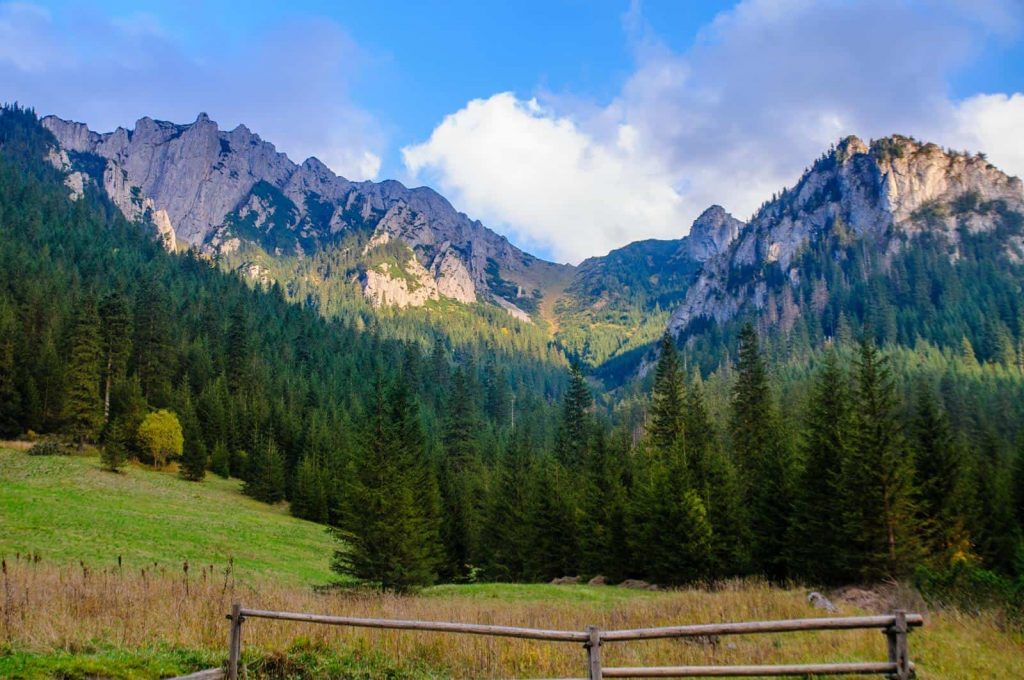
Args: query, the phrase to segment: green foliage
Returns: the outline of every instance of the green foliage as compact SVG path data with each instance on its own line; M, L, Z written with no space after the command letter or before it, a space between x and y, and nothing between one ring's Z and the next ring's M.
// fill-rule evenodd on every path
M418 414L407 388L400 380L387 389L378 382L361 459L349 482L344 506L336 530L343 542L336 552L333 567L337 572L378 583L384 589L401 591L430 584L436 579L442 553L439 531L437 479L426 460Z
M887 360L868 337L861 342L857 360L852 447L843 469L844 517L851 548L851 565L866 579L907 575L921 554L916 528L912 462L898 417L895 387Z
M33 456L57 456L70 455L67 447L60 442L55 440L46 440L34 444L28 451L28 455Z
M138 430L138 438L147 461L159 468L166 465L169 458L178 456L182 454L184 440L181 425L176 415L172 412L163 409L147 414L143 419Z
M268 503L277 503L285 498L285 473L284 460L280 450L274 439L268 437L256 447L254 454L248 460L249 469L243 489L244 493L258 500Z
M99 389L101 365L99 319L94 301L88 298L80 301L73 328L66 383L64 406L65 430L80 446L86 441L92 441L97 435L104 419Z

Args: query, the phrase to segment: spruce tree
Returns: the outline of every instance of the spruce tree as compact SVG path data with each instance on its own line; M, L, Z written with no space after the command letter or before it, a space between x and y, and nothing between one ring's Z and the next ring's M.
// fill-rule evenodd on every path
M131 350L131 321L129 307L123 295L116 291L104 297L100 304L99 313L101 322L104 419L109 419L112 390L115 383L124 379Z
M744 498L750 519L752 556L755 569L772 579L783 579L787 566L786 548L792 509L791 464L789 452L782 439L769 384L766 365L760 349L757 335L752 325L746 324L741 331L736 377L732 393L730 427L733 447L744 485Z
M650 409L650 434L654 447L664 455L682 446L684 433L684 398L683 379L679 364L675 343L670 334L666 333L660 342L660 353L655 372L652 401Z
M243 489L244 493L260 501L272 504L283 500L285 496L285 474L284 459L278 445L272 437L265 437L262 442L255 447L254 452L248 462L249 470Z
M482 425L466 372L458 369L452 381L451 393L446 405L446 421L442 440L443 450L442 471L440 480L444 511L443 516L442 533L447 555L442 571L444 577L455 580L464 578L479 556L479 546L483 508L483 467L481 463L478 436Z
M792 553L795 573L814 583L837 583L847 575L842 558L845 551L844 521L838 502L842 495L842 472L850 452L852 434L851 407L847 377L834 350L825 353L823 364L814 381L802 441L804 465L797 491L794 516Z
M567 467L579 467L587 456L591 427L590 409L593 403L593 399L585 377L579 364L574 363L570 370L570 383L562 404L562 416L558 436L557 449L560 462Z
M296 475L295 490L291 498L290 509L292 515L315 522L325 523L328 519L328 492L324 473L319 463L311 457L305 457L299 465Z
M910 428L911 442L914 453L916 484L920 505L919 509L922 522L933 549L942 550L953 548L960 532L961 519L956 498L961 481L962 473L959 456L953 441L948 418L941 408L930 384L920 381L916 389L917 399Z
M405 386L399 382L387 391L379 381L371 408L369 427L363 438L364 452L351 479L336 531L341 541L332 566L340 573L377 583L384 589L402 591L431 583L437 578L437 568L443 556L439 530L439 502L435 475L426 461L422 431L415 406Z
M133 363L145 397L152 406L161 407L169 404L171 396L171 383L170 378L174 371L174 356L171 339L171 300L162 284L154 275L144 280L136 295L133 324L134 333L133 352Z
M4 297L0 296L0 438L12 438L21 432L20 418L21 412L20 404L21 400L15 380L15 339L17 335L15 315L12 308Z
M99 320L94 300L86 298L80 302L75 318L67 367L66 388L64 403L65 430L80 448L86 441L95 439L104 418L100 393L101 355Z
M230 477L231 470L230 463L230 453L224 439L218 439L215 443L211 454L210 469L219 476L226 479Z
M864 578L873 579L905 575L920 556L913 483L914 469L902 433L898 415L895 389L887 358L882 355L868 336L861 340L856 368L852 446L843 472L844 514L851 566Z
M202 438L186 438L184 445L179 469L179 473L182 478L191 481L201 481L205 476L209 457L205 443Z

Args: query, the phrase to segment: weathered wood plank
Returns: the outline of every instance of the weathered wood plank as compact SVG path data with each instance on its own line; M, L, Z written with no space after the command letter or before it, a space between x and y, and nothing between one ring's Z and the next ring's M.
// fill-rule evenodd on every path
M424 621L359 618L247 609L243 609L240 614L245 618L263 618L356 627L443 632L567 642L583 643L589 641L589 634L582 631L566 631L487 625Z
M672 667L615 667L602 669L605 678L634 678L667 677L671 678L694 677L747 677L870 674L894 673L897 669L896 663L838 663L831 664L758 665L750 666L694 666Z
M196 672L188 675L176 677L170 680L222 680L227 676L223 668L216 668Z
M770 621L733 623L704 624L627 630L604 631L601 636L603 642L682 637L790 632L803 631L886 628L894 624L896 618L892 615L878 616L850 617L831 617ZM907 626L919 626L923 624L923 618L919 615L906 615Z

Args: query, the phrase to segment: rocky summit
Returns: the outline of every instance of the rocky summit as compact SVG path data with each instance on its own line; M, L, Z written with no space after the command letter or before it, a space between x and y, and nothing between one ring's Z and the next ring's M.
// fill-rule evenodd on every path
M375 246L397 239L409 246L416 261L401 272L380 270L360 277L366 294L375 304L418 305L440 296L464 303L481 302L496 304L518 317L528 319L521 300L533 298L543 281L558 276L569 267L545 262L519 250L506 239L454 209L448 201L429 188L407 188L397 181L353 182L335 174L314 157L297 165L243 125L224 132L204 113L191 124L181 125L142 117L133 128L98 134L83 124L49 116L41 122L55 136L61 148L51 161L69 173L69 182L93 181L129 219L150 222L169 247L191 247L214 255L232 252L248 241L276 256L301 256L329 246L352 232L364 232ZM421 291L412 293L404 279Z
M837 249L855 242L870 255L862 269L883 272L892 258L924 234L943 239L956 260L964 234L999 233L1001 254L1017 263L1024 261L1024 238L1017 229L1003 229L1008 215L1024 211L1023 183L993 167L983 156L960 153L898 135L868 143L847 136L812 165L794 187L772 197L745 223L716 205L705 210L681 239L637 242L574 266L548 262L524 252L502 237L454 208L445 198L429 188L409 188L396 181L353 182L339 176L314 157L297 165L243 125L226 132L202 113L187 126L142 117L133 128L98 134L82 124L50 116L41 121L59 143L47 160L62 171L72 199L94 184L131 220L148 223L168 249L194 248L229 265L254 281L314 290L340 276L374 307L418 308L434 301L492 305L525 323L543 322L566 353L594 366L648 347L667 330L682 340L709 323L721 324L752 314L769 325L783 319L788 328L808 303L800 297L806 278L818 276L801 261L810 250L833 243L822 258L841 258ZM813 305L818 310L828 301L827 284L814 280ZM329 259L306 268L292 263L319 257ZM334 253L348 264L338 268Z

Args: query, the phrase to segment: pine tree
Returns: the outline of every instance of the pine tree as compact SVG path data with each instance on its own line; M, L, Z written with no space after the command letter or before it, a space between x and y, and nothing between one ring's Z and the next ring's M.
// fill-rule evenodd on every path
M128 360L131 353L131 321L127 300L118 292L113 292L104 297L100 304L99 312L101 323L102 342L103 386L104 420L109 419L112 388L115 383L124 379Z
M275 440L271 437L265 437L261 443L254 448L254 453L248 461L249 471L243 487L243 493L263 502L272 504L283 500L285 496L285 477L284 458Z
M15 340L17 333L14 311L5 298L0 295L0 438L12 438L21 432L20 418L21 410L21 401L15 381Z
M125 466L131 455L131 446L135 439L135 433L137 428L133 426L131 418L124 416L119 416L111 421L108 434L101 452L101 462L104 468L112 472L117 472Z
M749 323L740 332L739 356L736 371L737 375L732 394L730 422L733 448L744 484L744 499L750 520L754 569L774 579L784 578L786 570L786 551L791 513L791 463L789 453L782 439L768 380L767 370L756 333Z
M343 543L336 552L333 567L338 572L378 583L385 589L401 591L434 582L442 555L439 531L439 515L436 479L426 461L422 433L415 407L404 384L398 383L386 392L382 384L378 384L373 402L369 428L364 439L365 449L349 488L346 501L336 530Z
M633 552L644 556L639 565L645 577L657 583L675 585L691 582L709 573L712 560L712 529L703 503L699 496L691 487L688 474L680 455L672 459L646 454L646 464L632 490L631 533Z
M684 396L683 381L674 340L667 332L661 340L660 354L655 373L652 402L650 410L651 414L650 434L655 448L664 455L682 446L684 431L683 408Z
M483 509L483 470L480 454L478 436L480 429L480 419L468 376L459 368L452 381L451 393L446 406L446 419L442 442L444 455L440 482L444 508L442 534L447 556L442 571L443 577L456 580L466 577L478 557Z
M953 442L948 419L940 407L931 385L921 380L917 387L917 398L910 430L914 456L917 491L919 495L922 524L926 529L934 549L943 550L952 549L961 531L962 519L955 499L961 480L962 472L958 453Z
M170 377L174 371L174 357L171 340L170 297L155 276L145 278L136 296L133 327L134 331L133 353L135 370L140 382L144 396L152 406L161 407L169 404L171 395L171 384Z
M529 520L531 494L534 472L527 438L521 429L512 439L505 454L500 460L495 479L494 491L490 496L482 534L485 574L488 579L501 582L520 581L527 577L527 556L532 548Z
M886 357L882 356L869 337L861 340L857 363L852 445L843 474L845 533L849 542L850 565L864 578L874 579L905 574L919 556L913 482L914 471L898 419L895 389Z
M845 543L843 516L837 503L842 494L842 472L848 458L852 435L851 406L846 374L840 366L836 352L831 350L825 354L824 361L813 385L802 443L804 465L795 502L792 552L795 571L804 578L817 583L836 583L847 575L843 559Z
M316 522L325 523L328 519L328 494L325 476L318 462L307 456L300 464L296 474L295 490L291 499L290 510L294 516Z
M590 409L593 403L593 398L579 364L573 364L570 370L570 384L562 405L562 417L558 437L557 449L561 464L571 467L579 467L587 456L591 427Z
M202 438L186 438L180 463L179 473L182 478L191 481L201 481L205 476L209 457L205 443Z
M230 463L230 453L224 440L218 439L215 443L211 454L210 469L219 476L226 479L230 477L231 470Z
M71 339L71 348L68 363L64 404L65 429L80 447L87 441L95 438L102 423L103 415L100 393L100 365L101 357L99 319L94 301L89 297L79 303Z
M226 372L228 388L232 394L244 392L251 387L251 376L252 356L250 334L245 308L241 305L237 305L230 314L229 326L226 338Z

